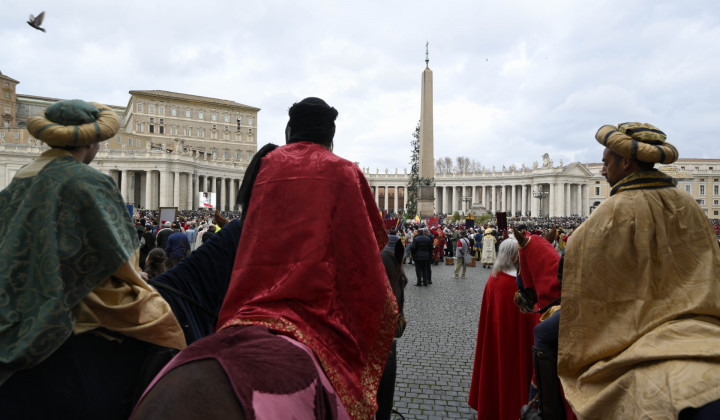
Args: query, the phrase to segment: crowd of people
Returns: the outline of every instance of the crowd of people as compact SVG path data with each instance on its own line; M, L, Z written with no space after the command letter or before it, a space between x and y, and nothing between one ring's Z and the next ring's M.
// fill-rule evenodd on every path
M482 301L469 402L481 419L554 418L679 418L683 420L718 418L720 411L720 273L719 220L709 221L695 201L652 164L674 162L679 155L662 131L648 124L632 123L601 127L595 137L604 148L602 172L612 187L611 196L588 217L491 219L483 224L466 223L406 224L388 234L364 175L355 164L332 154L337 110L318 98L306 98L290 107L284 146L266 145L252 158L238 193L239 212L180 211L168 221L150 209L130 215L113 180L90 166L101 142L115 136L121 123L108 106L76 100L58 102L27 123L29 133L52 147L20 171L0 196L0 349L0 407L8 418L176 418L200 412L203 418L243 418L390 419L397 339L404 331L404 264L415 265L416 287L432 286L432 266L454 261L453 278L462 279L473 259L491 270ZM286 212L279 199L293 204L295 224L288 229L275 229Z

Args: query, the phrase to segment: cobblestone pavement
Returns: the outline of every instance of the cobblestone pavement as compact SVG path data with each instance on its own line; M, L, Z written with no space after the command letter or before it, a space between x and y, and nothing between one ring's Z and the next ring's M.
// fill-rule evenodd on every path
M478 322L483 290L490 272L478 263L476 267L467 267L467 279L452 279L454 265L432 266L432 285L425 287L416 287L415 266L408 264L404 265L408 280L405 297L405 312L408 324L403 337L398 340L397 377L394 401L394 408L407 419L476 419L476 413L467 403L473 366ZM401 419L396 415L392 416L396 419Z

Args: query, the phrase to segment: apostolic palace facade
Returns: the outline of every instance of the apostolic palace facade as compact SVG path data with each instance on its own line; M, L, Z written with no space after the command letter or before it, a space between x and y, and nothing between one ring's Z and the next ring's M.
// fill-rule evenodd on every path
M182 209L198 209L202 192L217 193L217 209L236 210L235 199L246 168L257 149L257 122L260 109L229 100L156 90L131 90L127 106L111 106L121 119L121 130L115 137L103 143L92 166L114 178L126 202L140 208L176 207ZM504 211L511 215L550 216L586 216L609 195L609 186L600 173L601 163L554 163L546 153L540 162L534 162L531 167L515 165L487 168L471 173L435 173L435 213ZM18 81L0 73L0 191L9 184L17 171L47 148L42 142L31 137L25 129L27 118L43 112L45 108L60 99L16 94ZM720 218L720 159L701 159L681 158L675 164L658 167L676 178L678 186L692 194L710 218ZM362 168L381 210L404 210L408 176L406 169L380 172Z

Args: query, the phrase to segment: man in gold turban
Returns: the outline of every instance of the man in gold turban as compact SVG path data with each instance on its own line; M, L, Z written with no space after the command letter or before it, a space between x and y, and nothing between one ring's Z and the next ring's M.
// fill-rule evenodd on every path
M161 357L185 346L182 331L169 306L141 277L138 266L138 239L122 198L112 178L88 166L98 151L100 142L115 136L121 123L113 110L104 105L74 100L58 102L48 107L44 115L29 118L27 128L31 135L52 147L19 171L9 186L0 193L0 356L0 405L3 418L128 418L134 395L143 389L144 373L152 378L153 372L143 372L143 364L154 365L147 355Z
M678 159L678 150L666 141L666 135L654 126L642 123L624 123L617 126L602 126L596 134L597 141L604 146L602 173L611 185L611 194L569 238L565 252L558 348L558 372L567 399L579 419L673 419L720 418L720 253L711 223L691 195L675 187L673 179L653 167L655 163L669 164Z

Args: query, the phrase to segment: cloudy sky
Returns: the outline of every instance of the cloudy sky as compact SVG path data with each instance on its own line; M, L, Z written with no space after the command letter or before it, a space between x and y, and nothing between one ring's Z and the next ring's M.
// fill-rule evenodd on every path
M433 1L224 1L146 1L98 2L67 0L4 0L0 14L0 72L21 82L17 93L60 98L77 98L126 106L130 90L158 89L227 99L261 108L257 143L282 142L288 106L307 96L320 96L339 110L334 152L373 170L409 168L411 135L420 116L421 74L425 67L425 43L430 42L430 66L434 76L435 158L465 156L487 165L531 164L547 152L554 161L599 162L602 150L593 137L600 125L631 121L650 122L665 131L684 157L720 159L720 4L715 0L572 1L568 0L487 1L483 0ZM30 27L24 21L45 9L45 34Z

